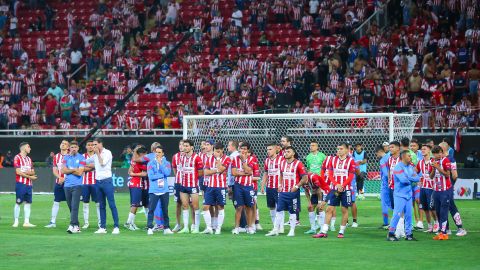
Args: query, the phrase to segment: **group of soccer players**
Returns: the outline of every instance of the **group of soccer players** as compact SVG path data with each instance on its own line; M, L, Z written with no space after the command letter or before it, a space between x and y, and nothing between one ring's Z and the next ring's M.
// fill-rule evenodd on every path
M265 236L277 236L284 233L284 225L291 226L287 236L294 236L299 221L300 203L300 189L304 188L307 199L310 228L305 234L312 234L314 238L327 238L329 231L335 231L336 208L341 205L341 225L337 237L343 239L347 225L349 214L348 208L352 208L353 221L351 227L358 227L355 197L363 193L363 181L366 176L367 156L360 143L354 148L347 143L338 144L336 154L328 156L321 152L317 141L312 140L305 165L299 158L291 137L285 135L279 143L271 143L258 151L266 151L267 157L263 164L264 175L260 173L260 163L248 141L229 141L226 149L222 143L211 140L201 141L200 152L195 153L193 140L183 140L179 141L179 152L172 157L171 166L175 180L173 195L176 206L176 223L172 231L169 226L168 205L163 208L164 234L181 233L200 234L201 215L205 224L204 234L221 234L225 216L225 207L228 195L232 200L235 210L235 223L232 234L246 233L253 234L262 229L257 204L257 189L265 195L273 227ZM428 224L428 232L439 232L434 239L443 240L448 239L448 214L450 210L458 228L457 236L465 235L460 216L453 200L453 180L456 176L456 168L448 157L449 146L445 142L437 146L423 144L419 153L412 151L408 140L399 142L384 143L375 150L380 163L382 185L381 196L384 227L389 229L388 240L398 240L398 236L405 236L407 240L414 240L412 232L412 211L416 201L420 208L420 218L426 217ZM139 145L134 149L129 171L130 207L125 227L130 230L139 230L134 221L137 211L142 205L149 220L148 234L153 234L151 217L158 201L168 204L168 196L162 197L166 178L170 173L170 163L166 161L160 143L152 143L150 154L145 146ZM15 165L17 169L17 198L14 227L18 226L20 203L25 202L25 227L34 227L29 221L32 187L32 182L36 177L29 155L30 149L28 144L21 144L20 154L15 157ZM69 142L64 140L60 145L60 151L54 158L53 173L56 177L51 219L46 228L56 227L56 219L60 204L65 198L63 187L62 161L68 153ZM95 171L91 166L84 170L82 192L84 223L83 229L89 228L89 200L96 202ZM93 141L88 141L86 147L85 160L94 156ZM388 209L394 210L392 220L388 221ZM404 235L394 233L404 224ZM203 206L201 212L199 196L203 192ZM100 224L99 204L97 202L97 216ZM149 198L155 198L155 205L149 204ZM284 224L286 211L288 214L288 222ZM421 219L415 227L420 227Z

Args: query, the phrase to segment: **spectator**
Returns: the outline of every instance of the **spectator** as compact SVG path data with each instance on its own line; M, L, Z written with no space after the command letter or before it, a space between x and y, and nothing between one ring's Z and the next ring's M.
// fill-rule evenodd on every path
M91 105L89 101L84 97L82 100L82 101L79 106L80 113L81 119L82 124L86 125L90 125L91 124L90 113Z
M45 103L45 110L46 124L51 126L55 126L55 119L58 109L58 103L52 94L47 94L47 100Z
M74 101L73 97L70 95L68 89L64 89L63 94L63 95L60 100L61 118L62 120L66 120L67 123L71 122L71 117L73 109Z
M44 97L49 95L50 94L55 98L57 102L60 102L61 99L64 94L64 93L60 87L59 87L55 81L54 80L51 84L50 89L49 87Z

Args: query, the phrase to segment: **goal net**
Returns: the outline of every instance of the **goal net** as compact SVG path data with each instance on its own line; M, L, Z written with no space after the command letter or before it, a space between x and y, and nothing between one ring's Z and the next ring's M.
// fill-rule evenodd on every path
M368 179L365 183L364 190L367 195L375 195L380 193L379 170L378 161L375 156L375 149L377 145L406 137L411 139L419 115L413 114L372 113L346 113L342 114L262 114L240 115L216 115L212 116L200 115L183 116L183 138L193 140L195 144L195 151L199 151L200 142L204 140L213 139L217 142L221 142L226 146L229 140L247 141L252 145L252 149L259 160L261 169L263 169L263 163L266 157L266 145L271 142L279 142L282 136L288 135L293 138L292 146L296 148L301 160L304 161L309 152L310 141L315 140L319 143L319 150L327 155L335 155L337 144L341 142L346 142L351 144L362 143L368 157L367 171Z

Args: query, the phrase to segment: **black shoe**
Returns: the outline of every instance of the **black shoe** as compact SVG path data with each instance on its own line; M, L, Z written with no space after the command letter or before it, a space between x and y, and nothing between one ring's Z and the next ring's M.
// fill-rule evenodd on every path
M405 240L408 241L419 241L417 239L413 237L413 234L406 236Z
M399 241L399 239L397 237L396 238L394 234L389 233L387 236L387 241Z

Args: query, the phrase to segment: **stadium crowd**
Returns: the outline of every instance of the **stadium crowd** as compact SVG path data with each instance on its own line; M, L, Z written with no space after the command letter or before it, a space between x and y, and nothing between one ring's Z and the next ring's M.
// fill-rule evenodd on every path
M464 127L479 127L478 95L480 72L478 62L480 38L478 0L390 1L387 9L397 21L383 29L373 22L364 37L355 38L354 30L374 12L382 7L386 1L361 0L353 1L284 0L232 1L206 0L190 1L141 1L137 0L104 2L83 1L84 9L71 9L76 3L32 0L27 2L3 0L0 4L0 51L1 55L0 106L0 129L81 128L95 127L126 93L139 83L163 55L168 59L142 89L128 101L125 108L103 126L130 130L160 128L180 128L184 114L240 114L273 109L279 109L296 113L367 112L417 112L421 114L418 126L431 131ZM182 32L193 29L193 37L173 55L166 54L182 36ZM84 71L73 73L85 63L89 79L83 76Z

